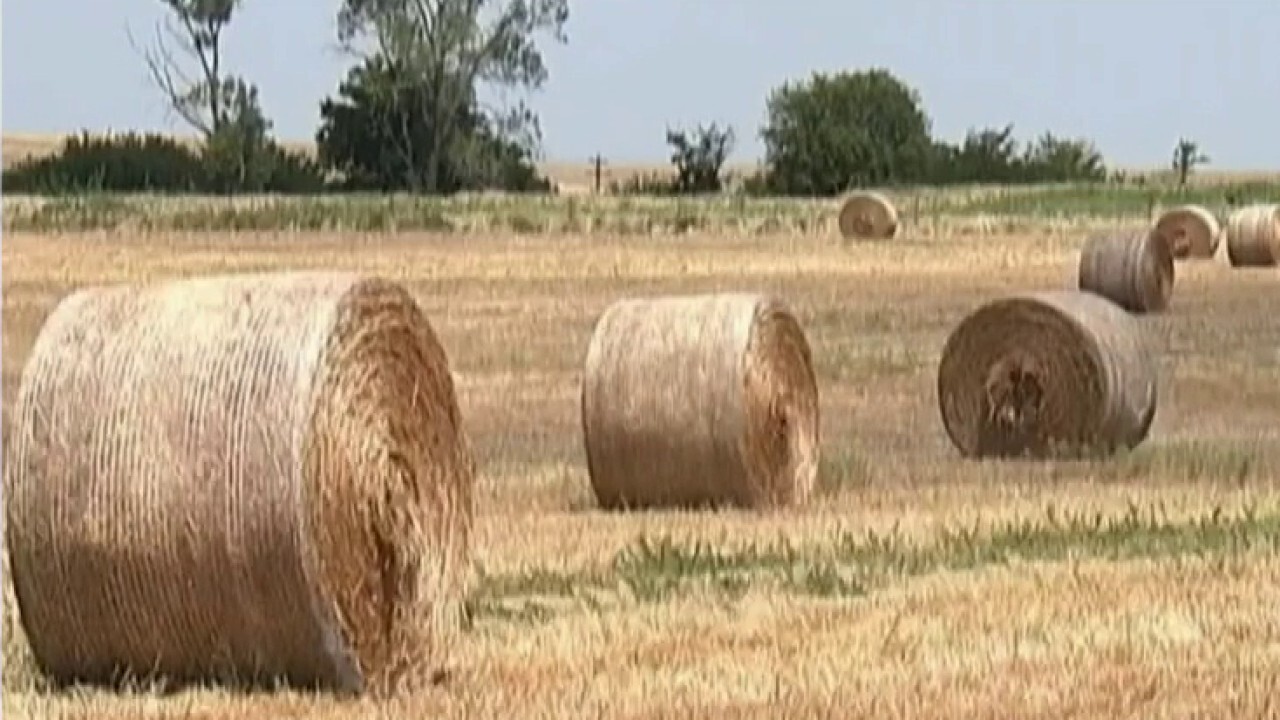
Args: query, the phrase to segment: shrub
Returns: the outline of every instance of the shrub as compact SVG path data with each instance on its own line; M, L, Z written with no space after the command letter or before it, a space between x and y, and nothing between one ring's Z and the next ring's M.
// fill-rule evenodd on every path
M721 191L724 184L721 171L734 145L735 138L732 128L721 128L713 122L710 126L700 126L693 131L677 130L667 130L666 140L672 151L671 160L676 172L673 188L676 193L686 195L717 193Z
M321 169L304 155L288 151L269 138L258 138L252 146L230 126L215 133L204 147L186 144L166 134L132 132L94 136L85 131L67 138L58 153L25 160L2 173L5 192L56 195L94 192L199 193L275 192L280 193L317 193L326 189Z
M779 194L831 196L855 186L913 182L923 177L929 161L930 125L917 92L884 69L872 70L829 74L816 73L806 82L788 83L773 92L767 100L767 121L760 134L764 143L770 190Z
M655 171L644 173L636 173L620 181L611 181L608 186L608 191L613 194L622 195L645 195L668 196L677 194L677 180L666 173Z
M97 191L136 192L198 192L204 189L205 170L200 155L192 148L171 137L157 133L142 134L135 132L97 136L85 132L67 138L59 152L51 155L29 158L3 172L3 185L6 192L42 194L64 194Z

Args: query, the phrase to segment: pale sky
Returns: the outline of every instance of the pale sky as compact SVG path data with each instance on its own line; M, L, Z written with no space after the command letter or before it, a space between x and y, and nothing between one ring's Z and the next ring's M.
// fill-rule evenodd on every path
M713 121L732 124L740 140L731 162L751 161L763 154L758 135L768 91L785 80L804 78L812 72L885 66L920 92L937 136L958 141L968 127L1013 124L1020 140L1030 139L1044 131L1093 139L1113 166L1167 166L1179 135L1196 139L1220 169L1280 169L1280 3L1262 0L572 0L567 46L547 46L551 80L531 102L541 115L546 159L579 163L598 151L614 162L666 160L665 127ZM6 0L3 7L3 128L6 133L117 129L181 130L167 113L125 31L129 27L140 42L151 38L162 7L159 0ZM313 139L320 98L333 92L350 61L335 48L337 0L247 0L230 29L225 51L229 68L256 83L280 138Z

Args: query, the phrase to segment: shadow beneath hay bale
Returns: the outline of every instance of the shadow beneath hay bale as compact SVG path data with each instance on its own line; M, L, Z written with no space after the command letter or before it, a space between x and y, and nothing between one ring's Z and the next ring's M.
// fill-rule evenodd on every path
M37 692L77 694L87 691L105 691L127 696L169 698L186 693L203 691L245 697L276 695L283 693L311 694L337 700L359 701L371 695L364 691L348 691L336 690L319 682L304 682L283 677L226 675L222 677L163 675L148 675L142 676L124 671L116 671L105 677L92 677L88 676L57 678L37 670L34 688ZM427 688L443 688L455 678L454 670L439 667L423 678L403 682L401 687L389 693L378 693L380 698L409 694Z
M674 513L705 513L755 515L769 512L769 509L754 509L741 506L731 501L705 501L675 505L653 505L646 503L630 503L624 500L614 503L602 504L593 496L572 498L567 507L568 512L590 514L619 515L662 516ZM781 507L774 511L782 511Z
M108 692L129 696L168 698L188 692L211 691L234 695L249 696L274 694L284 690L316 694L328 692L317 684L313 686L299 685L282 678L264 678L252 679L227 677L215 679L204 677L187 677L168 675L139 675L122 670L113 672L106 677L80 676L54 677L42 672L39 676L46 690L59 693L78 694L85 692Z

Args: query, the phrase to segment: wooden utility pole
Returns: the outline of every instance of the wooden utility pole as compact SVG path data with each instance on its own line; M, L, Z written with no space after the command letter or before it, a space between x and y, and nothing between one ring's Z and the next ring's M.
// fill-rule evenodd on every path
M606 160L599 152L594 156L587 159L592 164L594 173L594 193L599 195L602 191L602 167L606 164Z

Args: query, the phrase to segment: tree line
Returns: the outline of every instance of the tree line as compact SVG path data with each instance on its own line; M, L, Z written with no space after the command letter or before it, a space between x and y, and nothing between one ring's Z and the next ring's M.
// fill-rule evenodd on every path
M568 0L342 0L337 15L337 41L356 59L332 96L321 100L313 156L289 150L277 143L252 81L225 72L222 45L243 0L159 0L166 8L166 21L152 45L139 50L156 87L171 108L198 136L194 145L158 133L71 136L56 154L24 161L3 173L8 192L134 191L228 193L301 193L367 191L448 194L464 191L550 192L553 188L535 169L542 136L537 115L523 102L485 103L482 90L502 90L502 97L537 92L550 80L542 49L546 42L567 43ZM1107 180L1108 174L1101 152L1088 140L1046 134L1024 144L1015 139L1012 125L972 130L957 144L935 138L919 93L884 68L815 74L777 87L766 99L767 119L760 133L766 152L760 171L742 180L741 190L750 194L828 196L856 187L906 184L1019 183ZM674 174L635 178L613 188L619 193L695 194L723 191L727 180L723 170L735 147L735 130L712 123L692 129L665 129ZM1207 159L1195 149L1175 158L1184 168Z

